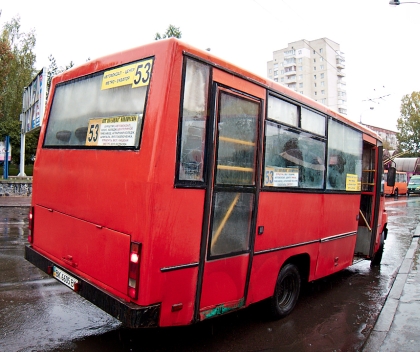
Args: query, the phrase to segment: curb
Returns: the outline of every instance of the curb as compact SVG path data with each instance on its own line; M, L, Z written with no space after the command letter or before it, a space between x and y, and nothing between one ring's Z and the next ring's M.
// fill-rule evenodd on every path
M401 264L396 277L389 292L384 305L381 311L373 329L370 334L363 348L363 352L370 352L379 351L390 329L395 316L404 287L411 268L414 256L415 256L419 241L420 233L420 222L417 226L413 235L411 244Z
M32 198L31 196L0 196L0 208L3 207L27 207L31 206L31 202Z

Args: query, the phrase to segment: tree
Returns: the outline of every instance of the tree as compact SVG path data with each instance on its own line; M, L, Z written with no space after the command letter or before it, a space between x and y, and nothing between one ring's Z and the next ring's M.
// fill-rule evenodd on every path
M0 107L3 106L5 94L7 87L7 78L9 74L10 70L11 62L13 59L13 55L9 43L5 41L0 40ZM2 109L0 109L0 119L4 116Z
M22 111L22 98L24 87L30 83L36 71L34 65L36 60L36 56L33 51L36 43L34 29L27 33L20 32L20 18L19 16L4 25L0 33L0 136L2 140L6 135L10 136L13 153L13 161L20 161L20 134L21 128L20 115ZM29 134L26 140L26 158L29 162L32 155L35 153L39 130Z
M420 152L420 92L413 92L404 96L401 101L400 113L401 115L397 122L398 133L397 134L397 140L402 151L406 151L408 156L418 156Z
M22 96L24 87L30 83L36 71L35 66L36 56L33 50L36 42L34 30L32 30L28 33L20 33L20 18L16 17L4 25L1 35L0 41L11 48L12 58L9 62L9 70L6 79L6 86L2 96L2 105L0 109L5 118L19 119L20 114L22 111Z
M182 34L179 27L175 27L174 25L170 24L165 33L161 34L160 33L156 33L155 38L155 40L158 40L173 37L180 39L182 35Z
M52 79L55 76L73 67L75 62L71 61L67 66L66 64L65 68L62 67L58 67L58 66L55 59L51 53L49 57L48 56L49 64L47 72L47 90L46 95L48 99L48 97Z

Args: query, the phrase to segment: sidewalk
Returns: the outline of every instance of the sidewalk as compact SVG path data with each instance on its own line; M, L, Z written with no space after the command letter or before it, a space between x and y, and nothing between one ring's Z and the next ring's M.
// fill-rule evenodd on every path
M363 348L363 352L402 351L420 351L420 275L419 264L420 248L418 247L420 232L420 223L414 233L411 245L400 267L395 280L376 323Z
M31 204L31 196L0 196L0 207L29 207Z

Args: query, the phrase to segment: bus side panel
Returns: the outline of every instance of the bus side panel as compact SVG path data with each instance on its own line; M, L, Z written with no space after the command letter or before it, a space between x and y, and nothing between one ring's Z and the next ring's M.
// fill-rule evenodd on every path
M256 235L253 264L248 301L252 303L273 295L275 282L282 265L292 256L303 255L309 255L308 281L309 281L331 274L352 264L356 235L324 242L328 237L357 232L357 218L360 201L360 194L321 194L270 192L260 192L257 228L264 225L264 231L262 235ZM321 266L316 265L320 256L327 257L321 260ZM335 257L339 257L339 265L334 265ZM268 253L258 253L272 249L278 250ZM291 249L287 246L297 246ZM331 265L326 266L325 261Z
M273 295L275 283L280 269L286 260L292 256L300 255L309 256L309 279L315 275L316 263L323 219L323 194L288 193L282 192L261 192L259 198L259 205L257 227L264 226L264 231L262 235L257 235L255 241L253 264L247 304L261 300ZM259 252L273 249L276 251L258 254ZM293 248L287 248L292 245L297 245Z
M180 269L186 265L198 265L201 239L205 191L198 189L174 189L172 185L162 185L156 184L154 188L156 194L161 195L154 200L153 208L148 209L150 220L150 227L142 227L139 231L142 244L142 252L140 278L140 294L137 303L143 305L159 302L167 306L178 300L179 296L178 290L182 290L183 314L189 305L189 301L194 302L197 282L197 276L191 276L191 269ZM180 276L185 288L181 287L176 281L166 278L170 274L167 270L174 270L182 275L185 270L185 276ZM191 310L191 318L193 313Z
M204 311L213 308L221 302L232 302L236 301L244 296L245 282L243 279L246 275L248 266L249 254L245 254L229 258L229 262L223 259L215 260L206 263L206 267L204 272L203 287L200 305L201 309L199 310Z
M321 243L319 253L316 271L316 278L320 278L331 274L331 273L339 271L344 269L351 265L352 265L356 240L357 237L355 233L353 236L343 238L338 240L334 240Z
M296 256L303 255L310 258L311 263L310 266L314 268L316 267L316 260L318 253L318 243L314 243L309 245L260 254L254 256L248 294L246 305L257 302L272 296L274 294L274 290L279 271L287 259Z
M118 291L120 297L126 297L128 281L128 270L130 243L130 236L102 227L98 227L94 224L42 207L36 206L34 211L36 215L33 246L35 250L40 249L50 257L54 257L56 262L68 270L88 279L93 279L105 284Z
M314 279L317 279L326 276L350 266L352 264L356 240L360 201L360 194L326 194L324 197L324 214L323 218L324 222L323 226L324 228L320 240L320 250L318 258L318 262Z
M320 238L323 221L323 195L319 194L271 192L261 192L259 198L259 205L257 227L264 226L264 234L256 236L254 252L296 244L301 245L309 241L316 241Z
M142 196L139 202L137 217L146 220L138 223L134 237L143 243L140 279L140 292L138 304L143 305L162 302L161 320L162 325L175 325L192 321L197 282L197 275L194 269L179 268L188 265L198 265L203 221L205 190L195 188L174 188L175 169L177 164L177 143L180 101L183 55L181 48L177 48L172 55L156 56L154 78L158 77L158 67L162 67L162 81L154 79L151 84L147 113L145 117L140 157L145 157L145 162L141 162L139 171L144 174L145 180L150 183L149 191L146 195L141 192L141 183L135 193ZM183 310L172 312L172 305L181 303Z
M161 312L159 326L167 326L186 325L193 322L195 296L197 285L198 267L182 269L161 274L163 277L163 285L166 289L163 290L163 297L161 307Z
M357 194L348 194L324 194L324 201L323 230L321 238L324 238L354 231L357 232L361 194L355 193Z

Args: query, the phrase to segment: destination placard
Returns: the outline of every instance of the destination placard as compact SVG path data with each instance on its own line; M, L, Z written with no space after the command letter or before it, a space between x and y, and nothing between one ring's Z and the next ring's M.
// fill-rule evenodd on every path
M89 120L88 128L85 145L88 146L135 146L137 141L141 118L139 115L129 115L125 116L118 116L114 117L93 119Z
M101 90L104 90L123 86L130 85L134 88L145 86L149 85L150 81L152 68L153 64L153 59L147 59L133 63L110 70L104 72L102 81Z

